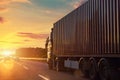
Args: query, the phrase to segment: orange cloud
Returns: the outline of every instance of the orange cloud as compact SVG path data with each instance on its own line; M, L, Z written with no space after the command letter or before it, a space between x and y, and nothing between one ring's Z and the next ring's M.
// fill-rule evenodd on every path
M34 39L46 39L48 36L48 34L42 34L30 33L21 32L17 33L17 36L22 37L24 37Z
M8 8L2 7L0 7L0 12L7 12L8 10Z
M2 17L0 17L0 23L4 23L4 18Z
M0 43L6 43L17 44L21 44L25 42L14 42L4 41L0 41Z
M0 4L2 5L6 5L14 2L27 3L32 3L28 0L0 0Z
M30 42L30 40L26 40L28 39L24 40L24 42Z
M18 2L27 3L32 3L28 0L11 0L14 2Z
M8 6L9 4L14 3L32 3L28 0L0 0L0 13L3 12L7 12L9 7ZM5 21L3 17L0 17L0 23L6 22Z

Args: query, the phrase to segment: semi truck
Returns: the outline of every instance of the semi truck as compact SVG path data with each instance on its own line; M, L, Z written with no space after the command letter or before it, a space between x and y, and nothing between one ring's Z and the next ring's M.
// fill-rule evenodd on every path
M88 0L88 1L81 5L77 8L59 20L53 24L53 28L51 30L50 36L48 37L46 41L47 55L47 60L49 68L50 69L55 69L58 71L64 70L68 69L79 70L91 79L94 80L98 80L98 78L101 80L120 80L119 76L120 74L120 0Z

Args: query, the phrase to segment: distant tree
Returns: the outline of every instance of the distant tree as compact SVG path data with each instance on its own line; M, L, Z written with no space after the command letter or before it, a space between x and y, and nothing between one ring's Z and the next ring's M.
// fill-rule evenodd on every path
M35 57L46 58L47 57L46 50L47 49L41 48L37 48L39 47L35 48L20 48L16 50L16 56L25 57Z

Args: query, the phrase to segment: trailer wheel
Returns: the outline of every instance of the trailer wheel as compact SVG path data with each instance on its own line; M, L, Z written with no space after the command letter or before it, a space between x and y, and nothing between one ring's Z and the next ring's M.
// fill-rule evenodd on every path
M94 58L90 58L89 60L90 66L89 72L89 76L91 80L99 80L97 79L98 77L98 70L96 60Z
M53 64L52 60L49 60L48 65L49 69L52 70L53 68Z
M88 77L88 75L89 75L87 70L86 67L86 60L83 58L80 59L79 67L81 71L84 75L84 76Z
M56 71L63 71L64 69L64 60L63 60L59 58L56 60Z
M56 71L58 71L59 73L60 69L60 65L58 64L60 64L58 60L56 63Z
M102 60L101 58L98 64L99 70L99 75L101 80L112 80L111 77L110 71L110 67L108 61L106 59L102 58Z

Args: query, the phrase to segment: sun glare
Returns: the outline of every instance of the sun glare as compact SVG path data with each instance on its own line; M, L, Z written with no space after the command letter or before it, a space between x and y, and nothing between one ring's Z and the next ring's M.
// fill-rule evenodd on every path
M14 53L12 51L3 51L3 56L10 56Z

